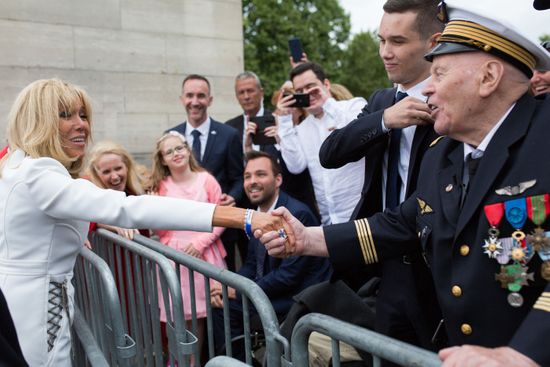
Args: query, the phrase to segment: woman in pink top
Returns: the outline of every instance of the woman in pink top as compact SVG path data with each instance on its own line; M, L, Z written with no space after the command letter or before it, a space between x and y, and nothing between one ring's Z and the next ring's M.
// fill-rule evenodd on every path
M162 136L157 142L153 158L152 177L152 189L161 196L178 197L192 200L219 204L221 195L221 187L213 176L200 167L193 155L184 136L177 132L171 131ZM184 253L199 258L220 268L226 269L224 258L227 254L219 237L225 228L215 226L213 232L209 233L189 231L156 231L162 243ZM202 341L204 337L206 310L206 299L203 275L194 273L196 309L198 321L199 350L201 350ZM188 322L188 328L191 329L191 300L189 278L187 267L181 267L181 284L185 318ZM161 321L166 322L166 312L162 298L160 301Z

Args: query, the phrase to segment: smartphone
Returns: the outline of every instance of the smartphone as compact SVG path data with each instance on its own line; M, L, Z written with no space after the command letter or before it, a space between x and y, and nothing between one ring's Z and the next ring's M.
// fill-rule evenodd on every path
M288 43L290 52L293 60L295 63L299 62L302 58L303 51L300 39L296 37L292 37L294 38L289 39Z
M277 143L274 137L269 137L265 136L264 131L267 127L275 125L275 119L273 115L266 115L260 116L250 117L249 121L256 123L257 127L256 133L253 137L253 144L258 145L272 145Z
M301 108L310 106L310 101L309 94L305 93L296 93L292 95L295 100L295 103L289 107L297 107ZM288 96L290 94L286 93L282 95L284 96Z

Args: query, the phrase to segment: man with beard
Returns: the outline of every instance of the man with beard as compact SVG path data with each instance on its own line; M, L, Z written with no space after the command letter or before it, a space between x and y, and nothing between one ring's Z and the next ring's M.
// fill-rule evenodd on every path
M293 302L292 297L307 287L328 279L330 272L328 260L320 257L298 256L281 259L269 256L264 247L257 239L251 238L248 245L248 252L246 261L237 273L256 282L269 298L277 315L282 318L289 310ZM303 225L318 225L319 223L315 216L306 205L283 192L280 188L282 181L281 169L275 158L267 153L259 151L252 151L246 154L246 164L244 176L244 189L251 203L256 206L259 211L269 212L281 206L286 207ZM214 335L216 350L220 350L225 343L224 339L222 290L220 285L214 285L211 291L211 300L214 307L219 307L213 312L214 326ZM232 338L243 333L243 320L241 295L234 289L228 288ZM233 356L245 360L242 345L233 345ZM255 315L256 311L251 309L251 316Z

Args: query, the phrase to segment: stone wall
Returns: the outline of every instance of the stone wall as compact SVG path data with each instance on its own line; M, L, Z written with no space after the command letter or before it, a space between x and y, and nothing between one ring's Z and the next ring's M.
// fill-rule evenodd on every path
M0 5L0 142L5 143L7 114L18 92L26 85L36 79L58 77L76 83L88 91L94 101L93 132L95 142L108 138L121 143L131 151L140 162L148 161L156 139L165 129L185 120L185 111L178 98L181 90L181 81L187 74L198 73L207 76L212 84L213 104L209 111L213 118L223 121L239 113L240 109L234 96L233 82L235 75L244 69L241 0L1 0Z

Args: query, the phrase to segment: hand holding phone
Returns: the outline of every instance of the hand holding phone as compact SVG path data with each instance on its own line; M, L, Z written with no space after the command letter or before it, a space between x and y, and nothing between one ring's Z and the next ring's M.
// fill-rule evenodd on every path
M309 94L305 93L296 93L292 95L294 100L295 100L295 103L289 106L290 107L300 108L309 107L310 105L310 98ZM290 94L288 94L283 94L283 96L286 96Z
M288 43L291 56L294 63L297 63L301 61L303 52L301 42L299 38L295 37L294 37L290 39L289 39Z
M275 119L273 115L266 115L264 116L257 116L249 118L250 122L254 122L257 125L256 132L253 136L253 140L252 140L255 145L272 145L277 143L274 137L269 137L265 135L265 129L271 126L275 126Z

